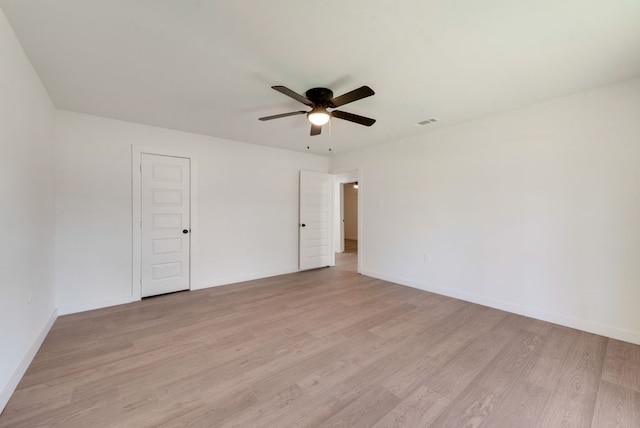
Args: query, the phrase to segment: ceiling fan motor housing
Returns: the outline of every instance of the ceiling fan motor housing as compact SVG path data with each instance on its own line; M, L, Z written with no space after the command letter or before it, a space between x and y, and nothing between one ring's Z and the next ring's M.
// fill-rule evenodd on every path
M317 105L326 106L330 106L330 102L333 98L333 93L330 89L326 88L313 88L308 90L305 94L307 99L309 99L313 104Z

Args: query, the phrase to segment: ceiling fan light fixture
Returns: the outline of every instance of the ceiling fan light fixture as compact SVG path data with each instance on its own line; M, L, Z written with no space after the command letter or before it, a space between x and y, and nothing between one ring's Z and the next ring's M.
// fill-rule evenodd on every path
M324 125L329 122L330 118L330 114L322 107L315 107L312 111L307 114L308 119L311 123L315 125L320 126Z

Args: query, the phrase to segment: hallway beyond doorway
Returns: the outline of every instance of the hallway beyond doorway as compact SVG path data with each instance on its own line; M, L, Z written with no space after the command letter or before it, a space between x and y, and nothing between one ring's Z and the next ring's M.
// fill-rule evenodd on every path
M347 253L356 253L357 255L358 247L358 242L357 240L349 239L345 239L344 242L344 252Z

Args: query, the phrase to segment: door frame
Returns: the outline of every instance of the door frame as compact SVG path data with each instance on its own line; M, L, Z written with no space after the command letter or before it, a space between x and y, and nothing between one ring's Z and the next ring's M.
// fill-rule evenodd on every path
M333 218L333 237L334 247L333 252L344 252L344 228L342 227L342 217L344 198L343 199L342 185L346 183L358 182L358 197L357 201L358 205L358 241L357 264L357 272L361 273L363 260L362 249L362 242L364 234L363 220L363 208L362 204L363 196L363 172L361 167L354 167L350 168L341 168L332 172L334 179Z
M141 273L142 251L141 221L142 217L142 192L140 167L142 154L186 158L190 159L190 223L191 227L189 257L189 291L193 286L197 265L193 262L197 259L195 254L197 247L196 243L198 234L197 211L197 163L194 153L133 143L131 147L132 207L132 267L131 290L132 301L141 300L142 289L142 277Z

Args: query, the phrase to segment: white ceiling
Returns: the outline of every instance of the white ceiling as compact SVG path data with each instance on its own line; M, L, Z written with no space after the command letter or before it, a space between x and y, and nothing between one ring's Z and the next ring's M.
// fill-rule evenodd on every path
M2 7L58 109L73 111L299 151L327 154L389 141L524 105L530 104L640 75L640 0L334 0L314 1L290 0L270 1L244 0L0 0ZM304 109L306 107L269 88L281 84L301 93L314 86L327 86L337 95L367 84L377 93L340 109L378 119L370 129L334 118L319 137L309 137L309 124L302 115L260 123L258 117ZM439 122L422 127L415 123L432 117Z

